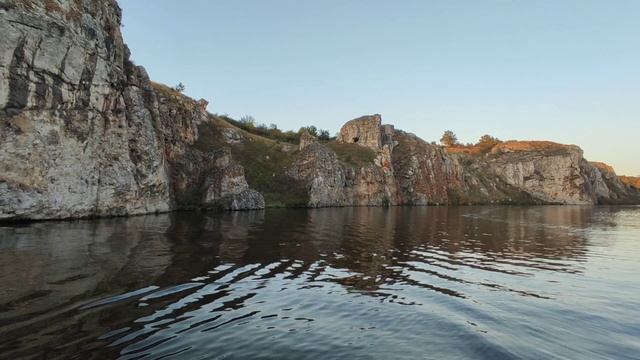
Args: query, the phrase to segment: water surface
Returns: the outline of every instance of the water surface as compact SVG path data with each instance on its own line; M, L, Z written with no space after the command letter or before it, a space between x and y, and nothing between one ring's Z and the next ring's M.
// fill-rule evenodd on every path
M546 207L421 207L278 210L216 214L181 213L127 218L0 226L0 358L155 359L326 358L347 359L640 359L640 207Z

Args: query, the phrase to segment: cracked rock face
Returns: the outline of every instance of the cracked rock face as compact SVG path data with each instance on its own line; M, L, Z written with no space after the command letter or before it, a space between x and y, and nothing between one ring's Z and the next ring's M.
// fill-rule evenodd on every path
M541 150L531 149L512 151L503 151L503 144L499 144L492 152L497 155L492 157L486 162L490 170L510 185L522 189L536 198L551 203L576 204L593 204L595 200L592 192L589 188L587 175L584 168L582 150L576 146L565 146Z
M357 166L342 163L334 151L319 143L310 135L303 133L300 140L299 154L295 162L288 170L288 175L297 180L303 180L308 184L309 200L308 206L313 207L342 206L383 206L400 204L393 175L393 169L391 163L391 149L393 145L391 134L393 127L389 125L381 126L381 115L363 116L363 117L348 122L343 126L337 141L344 143L367 147L374 151L375 157L371 163Z
M120 215L169 210L169 195L161 141L155 132L150 112L145 107L145 91L146 75L135 68L127 68L126 59L128 55L120 34L120 12L115 2L88 2L66 1L58 8L49 10L41 0L28 3L13 1L11 6L0 11L0 80L0 113L2 117L0 132L0 218L61 218L94 215ZM76 11L83 13L80 18L67 19Z
M490 153L477 156L449 154L440 146L430 144L412 134L395 129L390 125L381 125L381 118L378 114L351 120L344 125L338 137L338 142L367 147L376 152L376 158L371 164L353 168L340 163L333 152L320 144L304 141L299 158L290 172L293 177L307 181L310 189L310 206L373 205L398 205L518 203L588 204L638 202L638 194L631 186L622 183L611 167L597 163L591 164L584 160L582 150L576 146L556 144L551 142L519 141L502 143L494 147Z
M397 131L394 136L397 145L392 154L395 177L401 192L402 202L406 204L424 205L436 203L444 204L449 202L449 194L451 189L457 189L461 187L462 177L462 168L456 159L449 156L438 146L427 143L413 134Z
M163 114L167 119L163 122L154 90L144 69L131 63L120 32L121 12L115 1L76 0L36 1L5 0L0 7L0 124L0 219L41 219L134 214L167 211L177 207L172 191L171 171L169 161L182 146L176 142L194 142L189 137L197 137L198 118L189 118L180 124L171 123L174 114ZM259 201L246 194L228 208L239 209L250 203L252 207L259 206ZM174 140L175 132L183 136ZM172 127L162 126L170 122Z

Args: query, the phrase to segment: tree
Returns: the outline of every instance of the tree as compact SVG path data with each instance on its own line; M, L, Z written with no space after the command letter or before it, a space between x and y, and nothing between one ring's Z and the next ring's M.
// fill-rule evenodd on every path
M183 93L185 90L185 85L181 82L174 86L173 89L174 90L178 92Z
M330 139L330 134L328 130L321 130L319 131L318 140L323 141L329 141Z
M240 120L240 122L241 124L250 128L254 128L256 124L256 121L252 116L248 115L244 115Z
M440 141L444 146L449 147L453 146L458 144L458 140L456 135L450 130L446 130L440 140Z
M494 137L487 134L484 134L479 140L476 145L476 146L480 147L484 149L488 149L492 148L496 145L501 142L499 139Z
M318 136L318 130L314 125L300 128L299 132L297 133L301 134L304 131L306 130L310 134L315 137L317 138Z
M307 129L312 136L318 137L318 130L314 125L307 127Z

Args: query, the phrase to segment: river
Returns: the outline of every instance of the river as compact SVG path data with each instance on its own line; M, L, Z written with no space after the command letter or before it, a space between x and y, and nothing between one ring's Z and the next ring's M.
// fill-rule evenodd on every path
M155 359L307 359L640 359L640 207L547 206L527 207L421 207L304 209L225 213L179 213L123 218L0 225L0 358Z

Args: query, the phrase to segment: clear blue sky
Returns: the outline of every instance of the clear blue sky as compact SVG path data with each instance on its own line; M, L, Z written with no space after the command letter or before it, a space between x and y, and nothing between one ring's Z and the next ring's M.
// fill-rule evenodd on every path
M445 129L454 130L463 142L473 142L486 133L505 139L542 139L581 145L588 159L611 163L619 174L640 175L640 1L538 0L534 1L318 0L118 0L124 12L124 35L136 62L145 66L154 80L171 85L184 82L188 96L210 100L209 111L240 117L248 113L264 124L276 123L281 129L297 129L304 125L315 125L335 133L346 120L365 114L381 113L384 121L430 141L437 140Z

